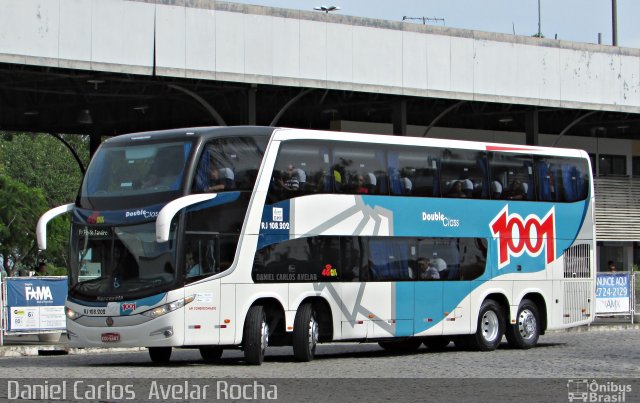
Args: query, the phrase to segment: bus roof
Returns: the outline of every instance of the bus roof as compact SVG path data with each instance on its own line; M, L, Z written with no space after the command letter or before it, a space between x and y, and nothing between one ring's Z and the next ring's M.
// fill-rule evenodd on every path
M423 146L465 149L483 151L500 151L552 156L560 156L588 158L588 154L584 151L576 149L498 143L460 140L441 139L428 137L399 136L387 135L323 131L300 129L277 129L273 138L275 140L312 139L336 141L364 142L378 144L390 144L414 146Z
M188 138L199 137L207 138L225 136L240 136L255 135L270 136L275 129L271 127L247 126L239 126L225 127L214 126L212 127L206 127L184 128L155 131L141 132L122 135L112 137L106 140L105 143L127 143L138 140L183 140Z

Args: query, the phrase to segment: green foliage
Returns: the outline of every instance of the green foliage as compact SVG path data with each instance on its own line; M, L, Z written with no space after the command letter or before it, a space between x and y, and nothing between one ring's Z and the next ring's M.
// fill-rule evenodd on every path
M41 190L28 187L4 174L0 174L0 220L0 254L4 259L4 265L7 270L11 264L16 269L35 267L38 258L35 233L38 219L49 207ZM42 258L48 257L63 262L61 249L66 243L62 237L63 232L69 225L68 217L66 224L60 221L51 224L51 233L52 247Z
M52 136L44 134L14 133L4 132L0 134L0 255L3 259L5 269L34 270L38 261L46 261L50 270L55 273L65 273L68 260L67 256L70 221L69 216L61 216L49 223L47 231L48 249L38 255L35 233L37 221L42 214L52 207L74 201L82 178L82 173L72 154L62 142ZM86 167L89 159L87 136L63 136L76 150Z
M3 171L10 177L30 187L42 190L49 206L52 207L74 201L82 178L82 173L72 154L61 141L49 135L43 134L17 133L5 133L0 139L0 162ZM89 159L88 146L88 140L86 136L68 135L63 137L78 153L86 168Z

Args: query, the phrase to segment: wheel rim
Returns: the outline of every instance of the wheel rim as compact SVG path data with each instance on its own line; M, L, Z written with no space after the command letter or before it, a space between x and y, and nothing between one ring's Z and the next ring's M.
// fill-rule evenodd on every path
M499 322L497 314L493 311L489 309L482 317L482 321L481 326L483 338L488 342L493 342L497 339L499 332Z
M518 323L518 330L520 334L523 339L528 340L534 337L537 332L537 324L535 316L531 310L527 309L523 309L520 313Z
M265 318L263 318L261 328L261 350L264 355L265 350L268 345L269 335L269 328L267 323L266 322Z
M308 342L310 351L314 351L316 345L318 341L319 326L317 321L316 321L314 316L313 315L310 317L309 326L309 338Z

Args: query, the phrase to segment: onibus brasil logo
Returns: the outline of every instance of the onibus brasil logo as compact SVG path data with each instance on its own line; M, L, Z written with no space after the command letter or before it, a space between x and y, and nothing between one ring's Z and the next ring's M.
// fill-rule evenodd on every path
M507 205L500 212L491 222L490 226L493 236L497 238L498 246L498 269L503 268L509 264L511 257L518 257L526 253L533 257L539 256L545 249L545 262L549 265L555 258L555 209L553 206L542 219L532 213L523 219L519 214L514 213L510 214Z

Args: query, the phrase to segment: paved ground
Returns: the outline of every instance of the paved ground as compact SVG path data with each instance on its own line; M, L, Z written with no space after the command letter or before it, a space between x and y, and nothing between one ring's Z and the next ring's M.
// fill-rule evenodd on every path
M238 393L250 392L252 383L259 392L277 388L279 401L297 401L330 402L359 400L368 402L389 401L439 401L444 400L478 402L515 401L567 401L567 394L574 385L568 381L604 385L609 390L620 387L631 388L621 401L640 401L640 330L637 326L616 330L622 324L611 324L586 331L553 332L541 337L538 347L530 350L511 350L505 342L494 352L478 352L457 350L452 343L441 353L423 348L412 354L397 354L384 351L376 344L332 344L319 346L316 359L307 363L294 362L291 347L270 348L262 366L245 366L241 350L226 351L219 363L212 364L203 363L197 350L175 350L170 363L165 365L152 365L146 351L109 352L98 354L0 357L0 402L16 399L19 390L30 391L24 383L53 385L57 383L68 383L68 400L73 400L72 393L79 392L82 400L120 401L119 395L94 395L89 388L93 383L108 389L130 387L137 400L192 401L202 398L195 395L158 395L161 384L181 391L210 385L208 399L244 400ZM262 399L269 398L258 394L247 397ZM236 384L249 384L249 389L243 389ZM52 400L50 396L45 398L36 396L42 400ZM21 396L27 400L35 397Z

